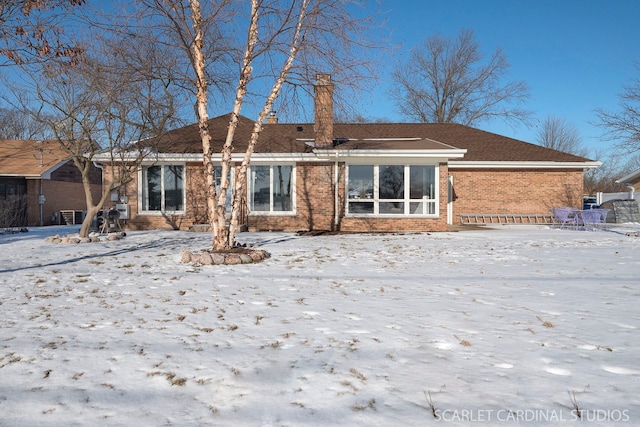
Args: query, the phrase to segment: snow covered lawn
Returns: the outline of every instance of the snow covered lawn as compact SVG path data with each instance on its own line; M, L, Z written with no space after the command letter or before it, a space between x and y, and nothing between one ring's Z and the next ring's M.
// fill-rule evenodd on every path
M625 236L624 231L640 231L640 225L628 224L599 232L559 230L533 226L514 226L453 233L300 237L289 233L241 233L239 239L269 250L273 257L260 264L229 266L194 266L179 263L181 250L206 249L211 235L172 231L131 232L121 241L78 245L52 245L43 240L49 234L75 232L73 227L33 228L29 233L0 236L0 426L299 426L303 425L392 426L494 424L517 425L577 424L582 425L640 425L640 238Z

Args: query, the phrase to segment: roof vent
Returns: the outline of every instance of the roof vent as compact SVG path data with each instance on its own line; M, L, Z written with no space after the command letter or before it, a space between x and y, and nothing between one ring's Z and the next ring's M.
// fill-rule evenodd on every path
M302 132L303 131L303 127L301 126L297 126L296 130L299 132Z
M334 147L348 142L350 140L347 138L334 138L333 141L333 145Z

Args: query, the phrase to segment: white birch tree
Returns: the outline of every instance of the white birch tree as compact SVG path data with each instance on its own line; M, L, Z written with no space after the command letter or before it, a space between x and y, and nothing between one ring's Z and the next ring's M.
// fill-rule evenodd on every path
M286 84L296 87L309 86L318 71L328 69L344 76L349 74L354 82L363 82L371 65L364 52L373 44L357 37L367 26L367 18L357 17L349 10L356 2L337 0L252 0L246 3L223 0L216 2L202 2L198 0L142 0L151 22L165 30L165 35L155 34L161 37L165 46L179 49L188 59L190 73L177 77L187 84L192 84L195 100L195 109L202 146L209 221L213 231L212 248L218 251L229 250L234 246L239 214L246 189L246 175L252 153L259 139L263 121L272 109ZM209 121L210 100L221 101L226 77L220 70L226 70L225 58L236 62L237 72L232 111L226 138L220 153L221 176L219 189L216 187ZM241 165L236 172L236 183L233 193L231 223L228 229L226 208L235 133L239 116L248 98L260 106ZM225 37L225 31L247 34L239 47L237 38ZM211 94L210 85L217 82L215 95ZM218 43L212 47L206 43Z

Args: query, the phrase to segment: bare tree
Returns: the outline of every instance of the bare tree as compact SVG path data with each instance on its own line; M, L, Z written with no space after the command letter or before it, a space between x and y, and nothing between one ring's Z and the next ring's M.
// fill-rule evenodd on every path
M588 150L581 145L581 137L576 127L568 121L557 117L547 116L542 125L538 130L537 135L537 140L538 144L544 147L571 154L584 157L588 156Z
M616 141L615 147L628 154L640 151L640 78L634 78L630 84L624 86L624 90L619 96L619 111L611 112L600 109L596 110L599 121L598 125L605 128L606 132L604 136L607 140ZM640 63L636 63L635 68L640 73Z
M38 139L49 139L51 135L46 126L35 120L30 116L24 114L18 110L4 108L0 108L0 139L25 139L29 140Z
M367 43L349 34L359 34L364 19L354 17L349 11L350 1L336 0L255 0L245 3L227 1L213 2L201 2L197 0L142 0L156 26L161 19L165 34L169 34L165 45L177 47L189 59L190 73L184 75L184 83L191 82L196 100L196 111L203 151L203 161L207 192L209 220L213 231L212 247L216 250L227 250L235 245L235 237L238 215L246 188L246 174L254 148L258 141L263 122L286 84L293 88L308 87L318 71L326 67L344 75L354 76L354 71L366 69L370 64L361 53ZM219 90L210 95L211 71L222 58L231 58L237 66L237 81L226 141L220 153L221 163L220 187L216 190L209 123L209 103L223 95ZM259 107L253 130L241 166L237 172L231 214L231 226L227 229L226 201L235 132L240 112L247 101ZM230 44L218 50L206 44L216 40L211 31L224 40L225 29L220 26L229 20L229 27L225 30L246 35L245 40L230 40ZM358 54L356 47L362 48Z
M431 36L421 45L411 50L409 61L399 65L392 76L394 84L391 94L395 100L400 112L412 120L419 122L456 123L473 126L480 122L495 119L501 119L511 124L529 123L531 113L519 107L529 98L527 85L520 81L503 82L509 68L509 64L503 50L497 49L483 65L483 56L471 30L464 30L455 38L446 38L439 35Z
M74 67L52 62L41 63L21 66L21 80L9 100L35 120L48 127L54 139L68 155L81 174L87 208L87 215L80 229L80 237L87 237L93 219L111 195L132 180L139 164L150 152L150 147L136 142L160 135L169 125L175 114L174 99L162 78L172 68L169 57L152 45L140 45L138 41L121 39L93 43L99 53L94 57L87 54ZM97 154L109 156L110 164L117 168L114 181L104 188L99 200L94 200L91 190L90 169ZM136 58L133 62L125 58ZM130 66L136 61L137 67Z
M625 191L625 185L615 182L619 177L623 176L628 169L628 165L622 165L622 156L614 151L599 150L591 155L603 163L600 167L587 170L584 175L584 193L590 195L594 195L598 192L614 192Z

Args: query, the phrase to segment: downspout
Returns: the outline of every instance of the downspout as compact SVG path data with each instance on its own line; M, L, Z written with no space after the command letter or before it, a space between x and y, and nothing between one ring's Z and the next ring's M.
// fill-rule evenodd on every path
M39 205L39 223L42 228L43 224L43 207L44 203L43 184L43 180L41 175L40 180L40 188L38 201Z
M338 152L336 149L335 153L334 172L334 223L335 231L339 231L339 171Z
M633 185L629 183L624 183L625 186L630 189L629 195L629 199L634 199L635 201L635 194L634 196L635 189Z
M43 207L44 203L43 184L43 177L41 173L40 178L40 185L38 201L39 207L39 224L42 228L43 224ZM41 148L39 149L40 155L40 167L43 168L44 166L44 158L43 149ZM39 141L40 144L43 141Z

